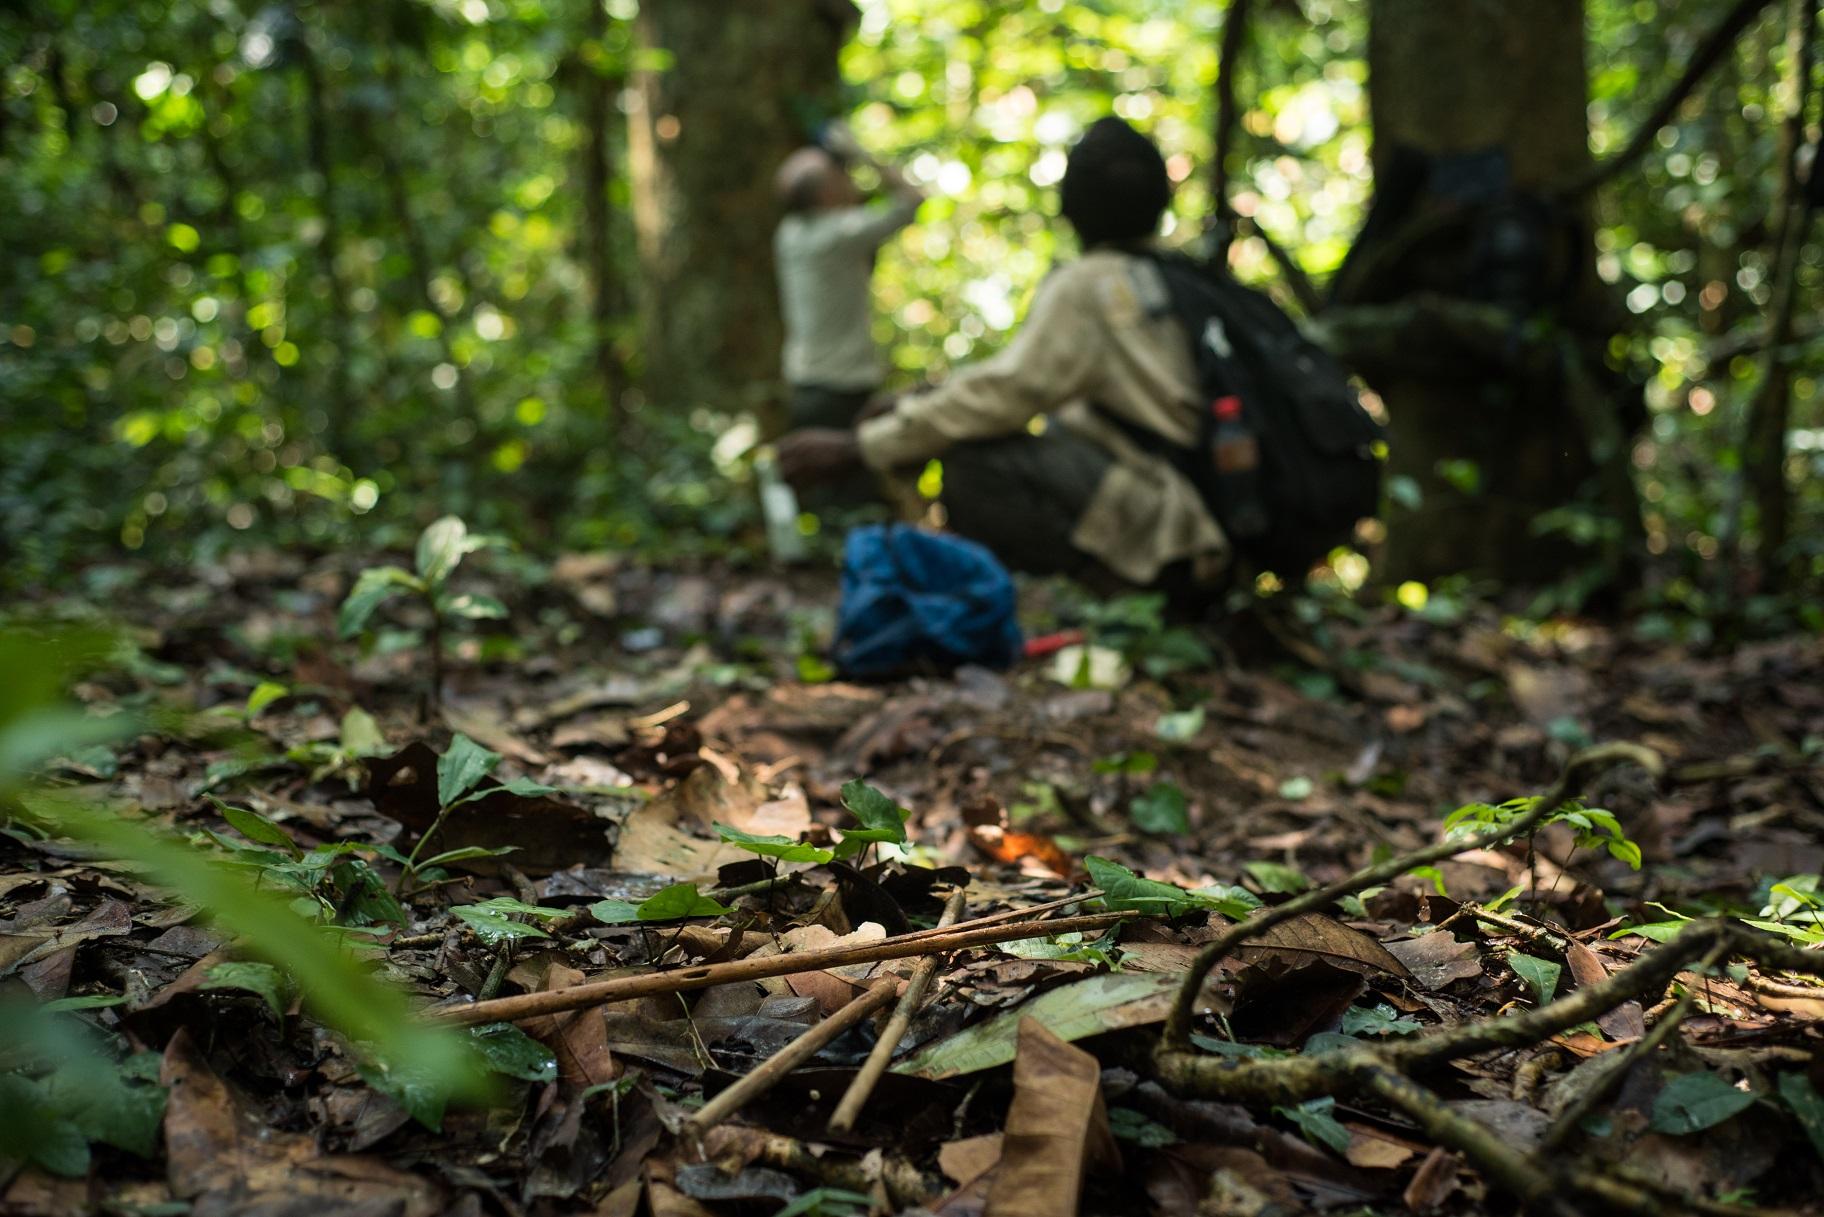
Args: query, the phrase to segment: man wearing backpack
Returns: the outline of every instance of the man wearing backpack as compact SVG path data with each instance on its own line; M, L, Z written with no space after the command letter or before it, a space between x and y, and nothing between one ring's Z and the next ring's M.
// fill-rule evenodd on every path
M1291 575L1373 508L1376 477L1367 449L1378 434L1343 377L1266 298L1157 250L1152 242L1171 192L1164 161L1151 141L1115 117L1095 123L1072 150L1061 186L1061 212L1079 236L1083 258L1055 270L1038 291L1022 329L1000 353L850 429L804 428L778 444L780 474L800 484L836 477L862 463L879 472L916 471L935 456L943 466L942 502L950 529L984 544L1013 569L1158 588L1190 604L1207 601L1225 577L1237 547Z

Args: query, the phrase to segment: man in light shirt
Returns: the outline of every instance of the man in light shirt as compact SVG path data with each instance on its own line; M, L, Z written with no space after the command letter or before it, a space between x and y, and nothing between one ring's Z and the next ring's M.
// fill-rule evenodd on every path
M845 124L833 123L826 131L821 145L799 149L779 169L774 185L786 214L775 233L774 250L785 332L782 370L790 391L788 412L793 427L848 427L854 424L860 411L884 381L884 366L872 335L871 279L877 249L914 219L924 195L894 167L873 161L862 150ZM885 201L868 204L849 173L850 164L868 164L879 174Z
M1061 187L1061 211L1079 236L1083 257L1054 271L1039 289L1021 329L1006 348L985 361L953 372L938 388L898 398L891 409L850 428L806 426L778 443L779 472L794 484L814 484L863 466L882 473L915 473L933 456L943 463L943 503L950 529L984 544L1013 569L1159 588L1195 600L1227 566L1230 544L1196 487L1174 463L1133 438L1140 431L1187 449L1197 441L1201 422L1198 380L1182 325L1170 313L1163 276L1142 252L1150 245L1170 196L1169 178L1157 147L1118 118L1104 118L1073 149Z

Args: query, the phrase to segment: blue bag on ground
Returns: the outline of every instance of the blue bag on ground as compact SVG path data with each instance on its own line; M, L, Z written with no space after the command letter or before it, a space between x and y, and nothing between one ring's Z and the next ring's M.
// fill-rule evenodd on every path
M900 525L871 525L852 530L845 546L834 658L839 671L854 677L889 676L926 662L946 667L970 663L1004 669L1018 656L1022 640L1015 613L1016 594L1010 575L987 548L965 539Z

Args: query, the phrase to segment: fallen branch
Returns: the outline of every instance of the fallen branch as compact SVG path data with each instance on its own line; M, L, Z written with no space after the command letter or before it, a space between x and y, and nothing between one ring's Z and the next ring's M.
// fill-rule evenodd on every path
M869 1056L853 1079L829 1121L829 1131L837 1134L848 1133L891 1061L895 1051L923 1001L940 961L940 956L934 954L925 957L917 964L898 1003ZM952 926L964 907L965 891L959 887L950 897L938 925L939 930Z
M1297 897L1229 927L1200 951L1189 967L1166 1025L1160 1051L1164 1053L1183 1053L1188 1046L1196 999L1212 968L1243 943L1286 921L1326 908L1340 898L1392 880L1418 866L1431 864L1467 851L1492 847L1525 835L1569 801L1592 776L1622 763L1634 763L1657 775L1663 768L1658 754L1637 744L1613 743L1583 750L1571 758L1555 785L1530 810L1510 822L1470 836L1453 837L1360 870L1343 879Z
M616 978L561 989L425 1010L422 1015L435 1023L469 1025L518 1020L636 998L693 991L717 985L946 952L1077 931L1100 931L1143 914L1120 911L1041 921L952 929L939 934L904 935L882 941L789 953Z
M895 1000L899 985L892 977L880 979L863 994L851 1000L839 1010L812 1026L759 1066L711 1099L683 1125L686 1135L699 1137L750 1102L768 1092L791 1072L845 1032Z
M1443 1101L1411 1079L1414 1075L1450 1061L1490 1051L1530 1046L1589 1021L1628 1000L1662 992L1678 974L1696 963L1743 955L1768 968L1824 976L1824 953L1804 950L1735 922L1717 919L1691 922L1677 937L1600 982L1526 1013L1476 1022L1387 1044L1288 1058L1241 1060L1162 1050L1154 1060L1161 1082L1184 1096L1263 1105L1294 1105L1319 1097L1375 1096L1409 1114L1440 1142L1467 1155L1496 1184L1531 1206L1554 1210L1553 1189L1560 1186L1586 1195L1611 1208L1644 1215L1663 1213L1668 1203L1703 1212L1704 1202L1596 1172L1569 1168L1534 1157L1516 1158L1512 1150L1465 1126L1465 1117L1440 1113Z
M1636 1062L1651 1055L1681 1024L1693 1005L1696 989L1688 986L1674 1005L1645 1035L1622 1051L1620 1060L1565 1107L1545 1135L1540 1148L1551 1151L1561 1145L1607 1095L1623 1081ZM1700 969L1714 965L1719 951L1713 950L1700 965Z

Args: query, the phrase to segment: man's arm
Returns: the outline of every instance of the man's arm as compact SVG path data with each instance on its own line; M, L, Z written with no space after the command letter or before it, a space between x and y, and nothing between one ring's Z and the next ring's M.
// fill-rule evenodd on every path
M1017 434L1034 418L1090 394L1101 362L1103 330L1096 324L1087 280L1064 273L1042 287L1019 333L1008 347L988 360L956 372L933 391L900 398L890 412L862 422L857 429L860 454L869 466L884 470L934 457L955 443Z

